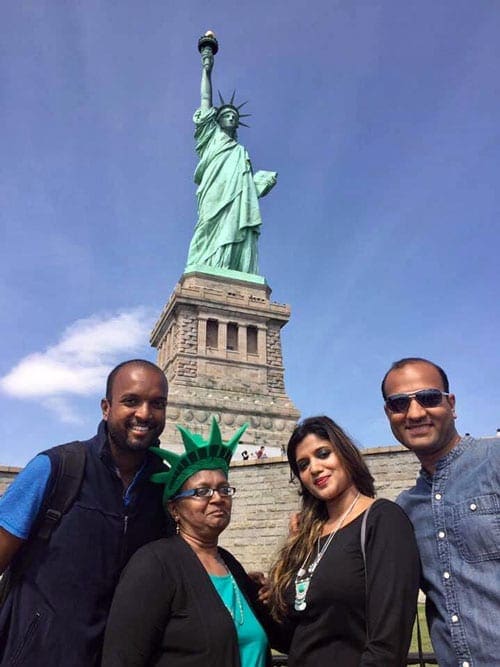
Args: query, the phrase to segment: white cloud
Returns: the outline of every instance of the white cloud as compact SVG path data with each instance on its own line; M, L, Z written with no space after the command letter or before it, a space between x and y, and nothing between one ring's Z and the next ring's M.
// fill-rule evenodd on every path
M35 352L25 357L7 374L0 379L0 391L13 397L24 399L41 399L41 404L56 413L61 421L71 424L79 421L78 413L71 406L68 400L69 396L88 396L103 392L106 376L114 365L144 348L147 344L149 333L154 322L153 314L144 307L107 316L95 315L85 319L77 320L64 331L58 343L42 352Z
M53 412L60 421L65 424L81 424L85 422L80 415L75 407L70 404L72 403L64 397L57 396L53 396L42 400L41 405L45 408Z

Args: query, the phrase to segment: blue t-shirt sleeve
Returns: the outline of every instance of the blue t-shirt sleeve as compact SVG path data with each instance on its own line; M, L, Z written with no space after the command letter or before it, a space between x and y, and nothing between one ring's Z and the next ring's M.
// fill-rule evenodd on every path
M41 455L35 456L18 475L0 499L0 526L9 533L21 539L27 539L44 499L44 495L51 472L51 464L48 455Z

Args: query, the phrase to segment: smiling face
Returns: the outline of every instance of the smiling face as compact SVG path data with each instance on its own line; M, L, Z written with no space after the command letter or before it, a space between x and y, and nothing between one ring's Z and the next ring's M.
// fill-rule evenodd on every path
M295 453L296 463L301 483L311 495L326 502L339 500L350 495L356 490L349 474L330 441L323 439L311 432L298 444Z
M198 497L194 496L182 498L169 503L169 510L179 526L181 533L190 537L197 541L214 540L228 525L231 517L232 497L222 496L216 492L210 497ZM221 469L215 470L202 470L192 475L182 486L181 491L204 487L217 489L228 485L227 477Z
M162 372L151 367L133 364L123 366L114 377L110 400L104 398L101 402L103 418L107 423L108 437L112 453L119 451L139 452L147 450L151 446L155 444L164 427L168 392L166 378Z
M393 434L405 447L414 451L425 467L432 470L436 461L446 455L455 446L459 439L455 426L454 420L455 396L451 394L443 397L440 404L433 408L423 408L415 398L411 399L407 412L393 413L385 406L385 411L390 423ZM442 379L437 369L431 364L424 362L414 362L393 370L388 374L384 386L386 396L402 393L411 393L424 389L434 388L444 391Z

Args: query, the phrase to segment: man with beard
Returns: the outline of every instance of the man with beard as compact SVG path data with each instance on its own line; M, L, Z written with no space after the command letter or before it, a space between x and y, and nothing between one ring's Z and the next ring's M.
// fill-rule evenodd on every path
M432 362L421 358L405 358L394 363L383 379L382 388L386 413L394 436L418 457L422 467L414 487L400 495L396 501L406 512L414 526L422 564L422 588L426 594L426 613L436 657L441 667L491 667L499 664L500 581L500 449L497 438L475 439L469 436L461 437L456 430L455 396L450 392L448 379L444 370Z
M152 473L162 469L162 463L147 450L157 444L164 427L168 388L164 374L156 365L144 360L129 360L117 366L108 377L105 397L101 402L103 419L99 426L97 435L89 441L52 448L35 457L19 475L0 501L0 573L8 567L12 585L0 612L0 665L21 664L25 667L44 665L86 667L99 664L105 625L115 587L122 569L132 554L143 545L166 535L173 530L171 519L165 517L162 505L162 489L149 481ZM85 450L81 483L70 508L57 518L49 539L42 539L40 529L56 487L62 459L68 447Z

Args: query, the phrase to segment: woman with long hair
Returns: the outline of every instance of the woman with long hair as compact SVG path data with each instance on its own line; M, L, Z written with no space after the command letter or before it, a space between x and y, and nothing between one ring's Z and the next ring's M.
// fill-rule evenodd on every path
M419 575L419 560L412 527L404 512L394 503L383 499L375 501L374 481L359 451L340 427L327 416L308 418L297 426L290 439L287 450L290 467L300 482L302 507L271 571L269 604L276 619L286 622L290 626L289 667L309 667L330 664L340 667L398 667L405 664L416 610Z

